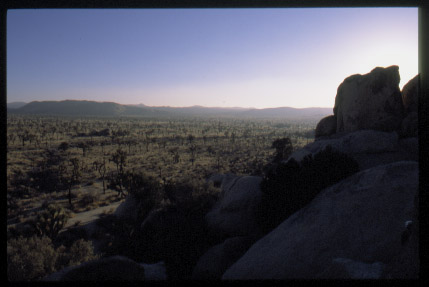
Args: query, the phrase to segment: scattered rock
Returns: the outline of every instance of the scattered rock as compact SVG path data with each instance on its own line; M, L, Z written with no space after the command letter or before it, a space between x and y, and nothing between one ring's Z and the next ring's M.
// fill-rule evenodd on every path
M205 216L209 227L210 228L229 236L245 236L252 235L259 232L255 220L255 209L261 199L262 194L259 186L262 179L261 177L253 176L235 176L222 181L222 194L219 200L211 211Z
M403 107L401 93L399 87L399 83L400 79L398 66L392 66L385 68L377 67L367 74L363 75L354 75L346 78L338 88L334 108L334 114L337 119L336 132L351 132L359 130L368 129L383 131L392 131L399 130L403 116Z
M416 203L415 199L418 193L418 162L406 161L371 168L358 173L324 190L308 205L291 216L270 233L258 241L234 264L224 274L222 279L257 279L326 278L327 270L335 268L334 258L346 258L356 262L363 262L367 264L383 263L387 270L397 265L405 267L398 259L404 248L401 241L405 221L417 221ZM412 246L413 250L407 252L409 261L418 266L418 251L416 246ZM414 278L415 274L406 275L397 266L398 273L391 272L391 278ZM351 274L345 267L350 276L357 278L359 273ZM333 274L333 278L343 277Z

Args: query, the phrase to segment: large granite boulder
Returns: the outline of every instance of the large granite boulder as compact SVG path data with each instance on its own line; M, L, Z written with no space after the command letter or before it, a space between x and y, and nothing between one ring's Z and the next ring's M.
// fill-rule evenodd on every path
M329 145L334 149L347 154L357 161L361 170L379 165L397 161L410 160L418 160L418 153L417 140L408 140L406 145L402 144L403 140L399 138L397 132L384 132L372 130L363 130L345 134L336 134L330 137L324 137L319 139L314 142L307 145L293 153L288 159L293 158L299 162L307 155L318 153Z
M404 86L401 93L403 105L406 113L408 114L412 112L418 112L418 102L419 80L419 75L417 75L406 84Z
M211 247L198 261L193 271L192 279L204 280L213 279L217 280L221 278L224 272L245 253L254 241L252 238L246 237L233 237L227 239L222 243Z
M210 228L227 236L243 236L254 235L259 233L255 218L255 209L258 205L261 199L262 194L260 188L260 184L263 178L256 176L236 176L234 177L222 182L222 192L220 198L211 211L206 216L206 220Z
M320 120L316 127L315 132L315 138L318 138L324 136L329 136L336 133L336 129L337 121L336 117L334 115L330 115Z
M303 278L309 279L320 278L417 278L419 265L417 233L408 228L411 221L418 227L418 163L413 161L403 161L371 168L353 175L336 184L321 191L311 203L291 216L271 232L258 241L234 264L224 274L222 279L280 279ZM358 266L363 272L355 272Z
M398 66L391 66L387 68L377 67L367 74L363 75L358 74L346 78L338 88L335 100L334 113L337 119L336 132L351 132L359 130L368 129L383 131L392 131L399 130L404 114L401 93L399 87L400 78Z

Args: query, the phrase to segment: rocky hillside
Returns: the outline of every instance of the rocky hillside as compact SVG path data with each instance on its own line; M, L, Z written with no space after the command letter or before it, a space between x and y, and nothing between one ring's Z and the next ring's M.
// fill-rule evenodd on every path
M417 104L418 78L413 79L399 91L399 70L397 66L386 68L376 68L366 75L354 75L345 79L338 89L333 114L321 120L316 128L316 141L295 152L285 161L296 167L311 163L312 155L316 155L330 146L332 150L344 154L358 164L359 170L322 189L302 208L290 215L276 227L267 233L258 223L257 209L264 195L260 183L267 179L255 176L215 175L207 179L222 187L222 195L196 226L188 214L176 209L152 211L140 225L141 239L152 256L147 263L165 262L169 279L220 279L227 280L260 279L378 279L406 278L414 279L419 277L419 226L418 209L419 173L417 127ZM154 278L150 267L146 270L143 263L131 262L126 258L119 259L106 259L75 267L51 278L57 280L80 278L87 272L101 272L97 266L105 266L107 261L114 262L116 268L133 270L146 274L145 279ZM136 218L130 208L122 208L117 211L116 217ZM313 181L317 180L317 174L304 180L310 186L318 186ZM129 197L124 204L129 207L136 206L136 198ZM120 280L141 278L124 272ZM207 240L206 234L217 234L218 240ZM300 187L282 186L287 191Z

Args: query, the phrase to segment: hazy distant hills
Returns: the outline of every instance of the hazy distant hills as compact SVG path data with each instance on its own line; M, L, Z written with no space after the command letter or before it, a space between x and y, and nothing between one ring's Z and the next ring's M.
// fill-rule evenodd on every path
M217 108L197 106L185 107L151 107L143 104L133 105L123 105L111 102L79 101L75 100L67 100L63 101L36 101L28 103L16 102L7 104L8 113L13 114L61 115L74 116L132 116L155 117L194 116L221 116L245 118L320 118L333 113L332 108L305 108L299 109L287 107L260 109L240 108L236 107L232 108Z
M27 104L26 102L10 102L12 103L7 103L7 108L10 109L16 109L21 107Z

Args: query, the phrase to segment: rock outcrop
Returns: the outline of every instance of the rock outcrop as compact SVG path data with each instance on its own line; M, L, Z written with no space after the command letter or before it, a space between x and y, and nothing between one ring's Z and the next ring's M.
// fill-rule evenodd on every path
M320 120L320 121L317 125L315 131L315 137L318 138L324 136L329 136L335 134L336 132L337 119L334 115L330 115Z
M262 179L261 177L253 176L237 176L222 181L222 194L220 199L215 205L213 209L205 216L209 227L211 229L229 236L248 236L255 235L258 231L254 213L255 207L259 204L261 197L260 183Z
M364 75L354 75L346 78L338 88L335 100L334 115L337 120L336 132L351 132L359 130L368 129L383 131L394 131L399 129L403 118L403 107L401 93L399 87L400 78L398 65L385 68L377 67L368 74Z
M222 279L252 279L331 278L393 278L402 277L397 274L393 276L389 275L403 268L411 271L404 277L417 279L419 261L416 237L418 232L410 233L404 242L405 222L412 221L418 225L417 207L418 191L418 162L403 161L371 168L358 173L322 191L310 204L291 216L270 233L258 241L234 264L224 274ZM354 272L353 266L359 266L363 273ZM408 244L413 244L413 250L408 252L403 249L410 248Z
M418 119L417 115L418 109L419 79L418 75L411 80L404 86L402 91L399 90L399 83L400 79L398 66L391 66L386 68L377 67L369 73L365 75L353 75L345 79L338 88L335 100L334 115L328 116L322 119L318 124L315 131L315 139L326 137L339 133L345 133L368 129L388 132L397 131L400 137L416 137L418 132Z

